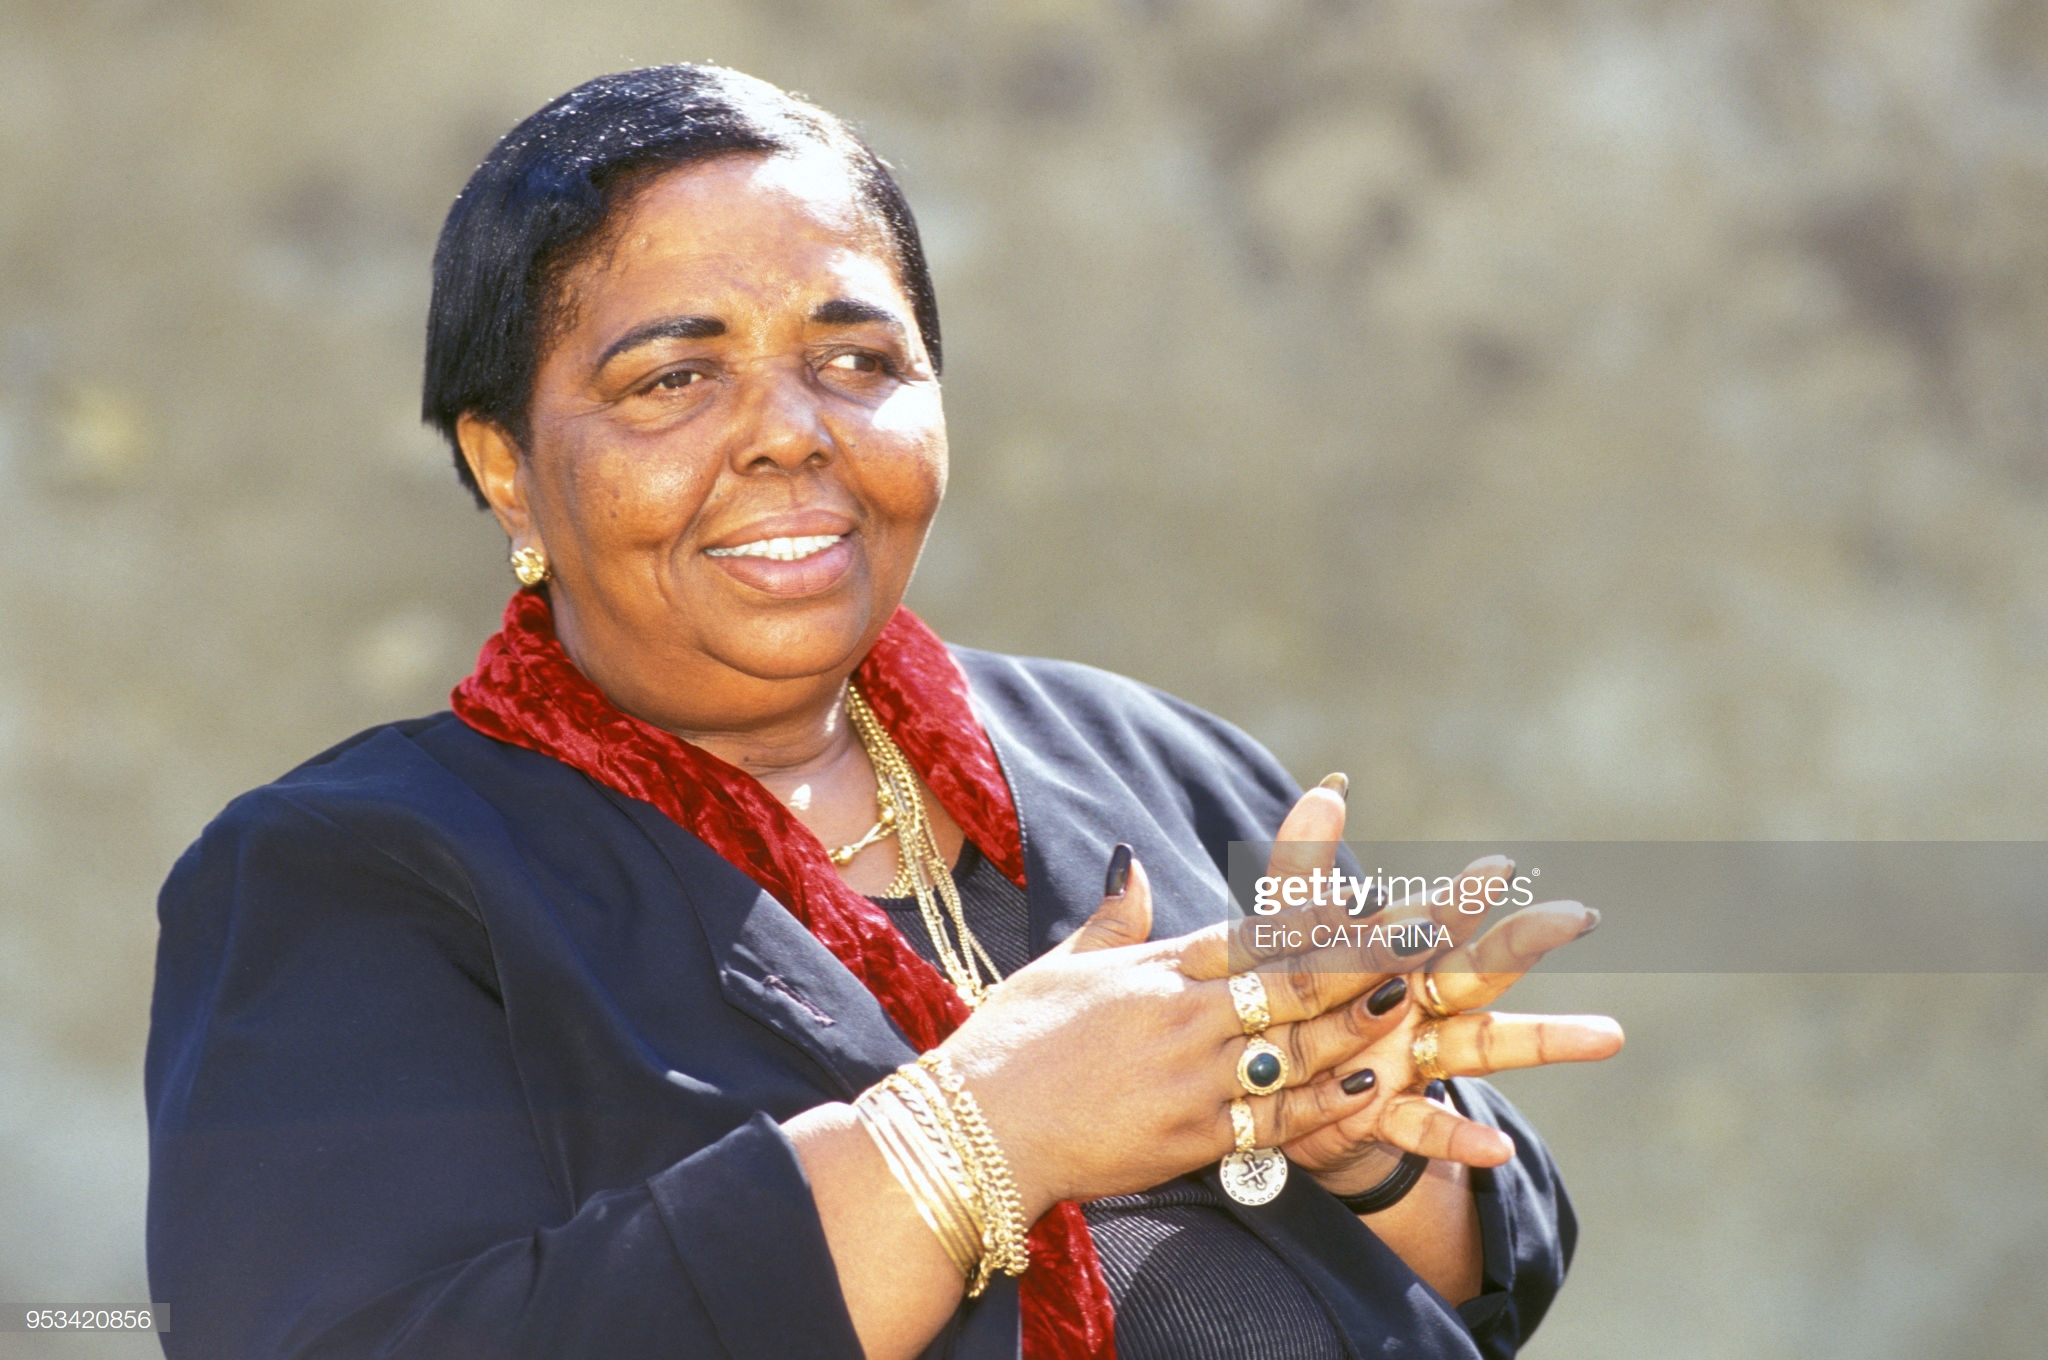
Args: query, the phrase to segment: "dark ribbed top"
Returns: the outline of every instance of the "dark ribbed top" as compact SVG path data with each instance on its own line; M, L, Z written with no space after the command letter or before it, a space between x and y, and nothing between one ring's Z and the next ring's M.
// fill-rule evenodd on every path
M1116 1311L1116 1344L1120 1360L1343 1360L1348 1354L1325 1309L1301 1279L1269 1247L1235 1220L1219 1193L1204 1182L1184 1177L1140 1194L1096 1200L1084 1207ZM969 843L954 872L970 928L1005 977L1030 960L1027 896ZM936 964L936 951L914 898L875 899L919 954Z

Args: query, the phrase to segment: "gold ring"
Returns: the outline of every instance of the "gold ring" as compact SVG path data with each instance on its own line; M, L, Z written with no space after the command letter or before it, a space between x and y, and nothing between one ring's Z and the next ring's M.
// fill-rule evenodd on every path
M1220 1183L1227 1194L1235 1201L1250 1206L1268 1203L1280 1194L1288 1179L1288 1160L1278 1148L1258 1148L1252 1113L1245 1099L1241 1097L1230 1102L1235 1150L1222 1159L1218 1167Z
M1427 1018L1438 1020L1447 1018L1459 1012L1444 1003L1438 990L1435 972L1425 969L1419 974L1418 997L1419 1007Z
M1256 1146L1254 1119L1247 1102L1243 1097L1232 1099L1229 1106L1236 1152L1250 1153Z
M1291 1077L1291 1068L1284 1050L1264 1038L1253 1038L1242 1053L1237 1066L1237 1077L1246 1095L1257 1096L1269 1095L1285 1086Z
M1249 1037L1256 1037L1263 1033L1271 1022L1267 993L1262 979L1254 972L1232 974L1228 979L1229 992L1244 1034Z
M1419 1027L1411 1047L1411 1058L1417 1073L1425 1083L1446 1080L1450 1075L1440 1063L1439 1026L1433 1019Z

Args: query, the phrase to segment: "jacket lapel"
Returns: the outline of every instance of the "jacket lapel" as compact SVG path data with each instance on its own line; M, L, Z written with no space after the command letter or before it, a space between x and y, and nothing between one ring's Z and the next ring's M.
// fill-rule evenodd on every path
M916 1056L916 1051L867 988L785 908L737 868L650 804L606 790L668 861L707 938L726 1002L805 1052L832 1077L841 1097L849 1098Z
M1137 771L1115 769L1085 736L1060 722L1055 705L1004 702L1011 697L988 677L975 674L975 709L994 745L1017 810L1025 856L1033 957L1076 931L1101 904L1107 863L1117 841L1129 842L1152 883L1154 907L1153 939L1170 938L1223 919L1229 908L1226 880L1185 819L1177 790L1148 790L1156 800L1150 804L1133 788L1145 786Z

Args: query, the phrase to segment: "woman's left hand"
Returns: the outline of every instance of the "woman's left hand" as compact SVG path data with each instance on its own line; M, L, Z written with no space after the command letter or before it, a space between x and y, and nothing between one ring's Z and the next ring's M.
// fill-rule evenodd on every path
M1478 1076L1515 1068L1606 1059L1622 1048L1622 1029L1611 1017L1481 1013L1551 950L1589 932L1599 915L1575 901L1552 901L1521 908L1472 938L1476 918L1457 912L1455 904L1415 899L1388 904L1370 917L1351 917L1339 907L1284 915L1347 921L1350 926L1431 920L1448 928L1456 947L1424 958L1405 978L1406 994L1393 1026L1380 1032L1329 1071L1341 1078L1371 1072L1372 1089L1382 1093L1365 1108L1284 1145L1290 1159L1336 1193L1357 1194L1382 1177L1404 1150L1480 1167L1501 1166L1515 1154L1508 1135L1426 1098L1414 1050L1425 1025L1435 1025L1438 1067L1447 1075ZM1253 946L1257 922L1249 919L1215 933L1220 946L1183 962L1184 973L1218 977L1247 968L1385 972L1387 949L1339 945L1281 958ZM1341 798L1313 790L1291 812L1277 835L1267 873L1284 880L1332 870L1346 815ZM1496 856L1473 862L1459 879L1512 880L1513 862ZM1448 1016L1434 1019L1422 1004L1425 976Z
M1347 1078L1368 1070L1381 1097L1365 1109L1286 1145L1288 1157L1336 1193L1358 1194L1389 1172L1400 1150L1482 1166L1500 1165L1513 1156L1513 1144L1502 1132L1469 1120L1421 1093L1428 1081L1417 1067L1415 1048L1425 1025L1434 1025L1438 1065L1447 1076L1472 1076L1560 1062L1599 1061L1619 1051L1624 1039L1619 1025L1610 1017L1506 1014L1483 1011L1551 950L1587 934L1599 917L1576 901L1554 901L1528 906L1495 923L1476 939L1438 957L1407 977L1408 999L1399 1024L1343 1064L1337 1075ZM1500 860L1476 862L1466 873L1512 876L1512 864ZM1422 1003L1428 988L1450 1015L1436 1019Z

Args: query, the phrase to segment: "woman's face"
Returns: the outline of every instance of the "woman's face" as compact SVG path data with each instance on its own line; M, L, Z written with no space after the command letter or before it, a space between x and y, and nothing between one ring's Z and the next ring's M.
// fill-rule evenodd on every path
M730 155L663 174L636 193L597 251L564 279L569 314L541 360L532 396L530 445L521 453L499 429L465 417L463 448L515 545L544 548L557 629L572 658L623 709L675 731L727 730L769 721L795 697L837 684L873 643L905 591L946 482L947 449L938 384L882 226L857 202L845 168L831 155Z

